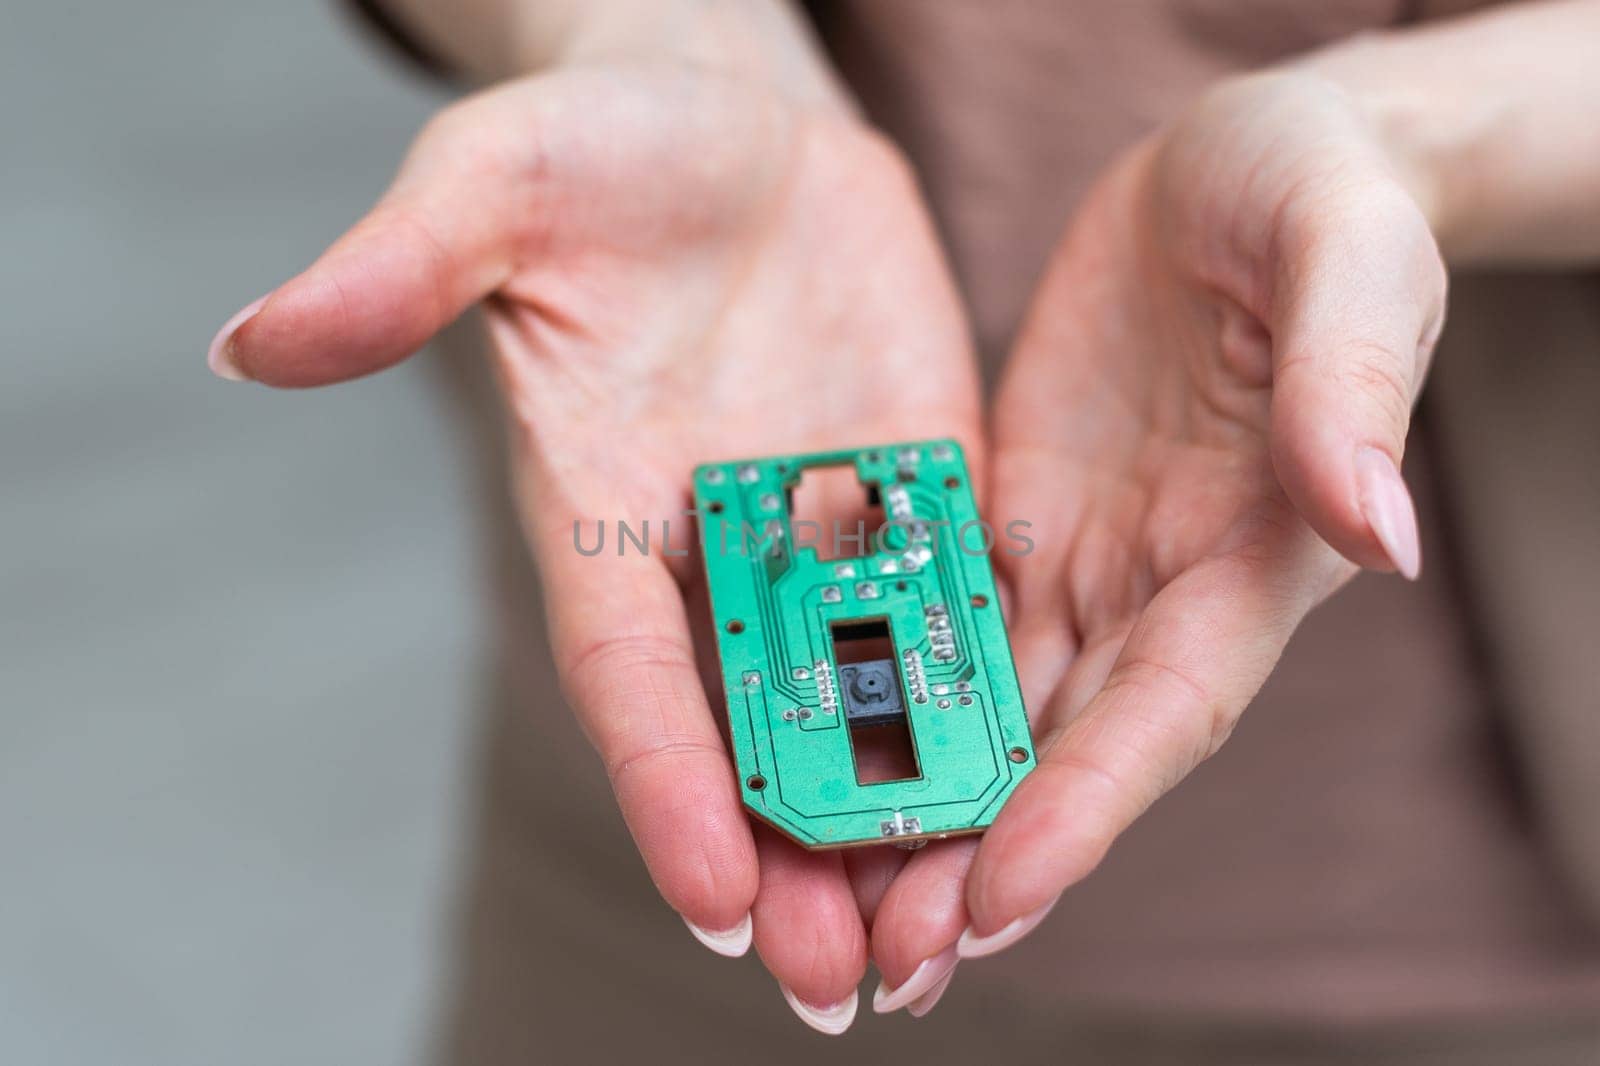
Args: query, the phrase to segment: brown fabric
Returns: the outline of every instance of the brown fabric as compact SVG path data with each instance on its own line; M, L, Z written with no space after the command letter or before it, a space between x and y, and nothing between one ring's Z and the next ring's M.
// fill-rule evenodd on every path
M1584 284L1548 278L1461 284L1428 409L1408 461L1430 561L1422 583L1366 575L1310 618L1226 749L1142 820L1028 942L1002 957L964 966L938 1010L920 1023L863 1017L847 1040L829 1042L799 1028L754 960L719 960L696 945L651 890L592 755L555 690L534 578L506 506L489 389L470 322L451 337L486 470L491 572L504 667L484 747L485 787L463 912L464 947L441 1057L455 1063L722 1061L758 1052L765 1062L960 1061L1001 1055L1009 1062L1497 1062L1572 1064L1600 1062L1600 946L1572 891L1596 877L1597 657L1582 645L1597 628L1595 430L1597 310ZM922 172L973 310L988 367L1002 357L1045 255L1086 183L1110 157L1218 76L1401 17L1401 5L1373 0L1292 3L1207 0L1049 4L1019 0L874 0L824 7L822 23L873 115L907 146ZM1522 804L1524 779L1538 801L1536 824Z
M1600 631L1600 277L1541 275L1456 278L1438 377L1430 386L1437 410L1462 542L1512 736L1546 837L1561 862L1561 872L1593 921L1600 926L1600 656L1595 647Z

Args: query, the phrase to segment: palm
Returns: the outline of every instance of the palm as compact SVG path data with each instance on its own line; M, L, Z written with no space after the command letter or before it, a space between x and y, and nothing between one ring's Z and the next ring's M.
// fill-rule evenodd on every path
M1217 581L1265 583L1295 574L1325 590L1336 576L1354 570L1314 540L1275 476L1271 445L1271 368L1267 328L1243 306L1206 281L1223 267L1176 253L1141 205L1155 160L1138 153L1106 177L1059 252L995 404L995 511L1034 522L1037 552L1000 560L1015 592L1014 632L1025 685L1046 730L1068 717L1094 693L1136 619L1158 593L1200 600L1225 593ZM1073 682L1061 687L1067 665L1091 649L1102 654L1083 656ZM1183 663L1150 663L1147 668L1181 668Z
M567 536L573 518L668 516L681 509L691 465L706 460L948 433L975 440L976 406L964 324L915 190L896 156L861 127L836 117L803 113L723 79L680 72L564 75L527 84L530 107L563 113L569 99L582 102L580 129L545 126L539 158L560 160L544 176L551 227L539 231L490 312L509 401L529 440L538 482L538 521ZM590 202L625 205L623 210L584 210ZM602 142L589 131L596 127L615 131Z

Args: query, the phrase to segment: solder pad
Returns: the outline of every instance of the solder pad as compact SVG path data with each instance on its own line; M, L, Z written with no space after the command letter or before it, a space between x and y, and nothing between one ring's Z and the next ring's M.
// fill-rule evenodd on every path
M694 473L695 500L723 674L731 739L745 804L751 812L808 848L827 848L889 842L912 846L927 840L980 831L989 825L1016 784L1034 766L1034 754L989 561L998 539L979 520L962 451L952 440L702 465ZM884 523L868 533L864 554L850 558L820 559L817 545L832 532L795 528L792 493L808 468L852 465L864 491L884 508ZM908 731L915 775L864 784L857 775L861 740L889 727ZM840 653L845 648L882 648L872 659Z

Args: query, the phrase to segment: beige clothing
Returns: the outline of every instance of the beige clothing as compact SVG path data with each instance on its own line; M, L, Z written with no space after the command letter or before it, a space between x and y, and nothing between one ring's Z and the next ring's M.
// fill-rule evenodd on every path
M968 1061L981 1054L1010 1062L1600 1062L1600 940L1584 909L1600 917L1600 656L1586 646L1599 631L1600 429L1600 305L1591 282L1543 278L1462 281L1407 468L1420 504L1428 569L1418 585L1368 574L1310 617L1228 746L1141 821L1031 939L1003 957L963 966L941 1006L924 1022L864 1017L848 1039L827 1044L794 1021L753 958L732 963L704 952L653 893L592 755L556 692L533 578L495 476L485 484L504 667L485 744L486 784L465 915L466 949L443 1056L452 1063L810 1061ZM921 171L971 305L988 367L1002 357L1048 251L1087 183L1111 157L1218 77L1403 17L1399 3L1187 0L1047 3L1001 0L865 0L822 7L819 21L874 117L904 144ZM468 350L456 361L479 429L492 405L479 360ZM498 469L498 443L485 438L485 469ZM469 350L478 340L464 323L452 343Z

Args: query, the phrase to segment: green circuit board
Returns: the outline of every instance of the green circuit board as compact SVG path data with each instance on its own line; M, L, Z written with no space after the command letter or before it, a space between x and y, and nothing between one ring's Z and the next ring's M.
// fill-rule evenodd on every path
M955 441L940 440L702 465L694 473L695 501L723 674L731 739L745 804L752 813L810 849L890 843L906 846L985 829L1035 758L989 560L998 540L979 517L963 455ZM837 532L794 516L794 492L808 469L849 466L880 522Z

